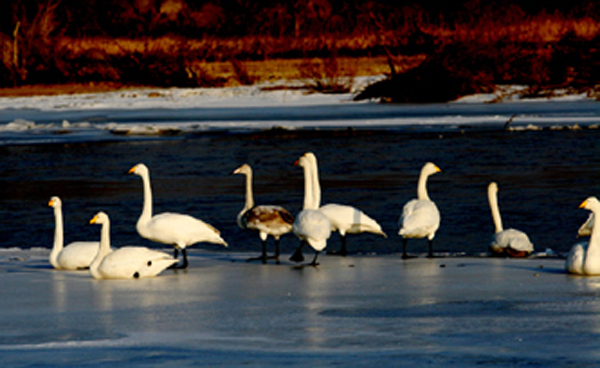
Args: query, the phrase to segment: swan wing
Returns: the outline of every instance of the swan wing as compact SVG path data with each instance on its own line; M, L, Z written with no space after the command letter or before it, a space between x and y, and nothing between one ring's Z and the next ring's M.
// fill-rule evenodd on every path
M592 213L591 212L588 218L584 224L578 229L578 237L585 236L590 236L593 227L594 221L594 214Z
M500 253L504 251L508 248L520 252L531 252L534 250L533 245L528 237L524 232L514 229L507 229L493 235L492 240L490 245L490 249L495 252Z
M568 273L577 274L583 274L583 265L585 257L586 252L588 247L588 242L581 242L574 245L571 249L567 257L565 264L565 268Z
M400 226L399 234L405 237L412 238L421 238L426 237L433 239L435 233L439 227L440 223L440 214L435 203L430 200L425 200L413 199L405 205L399 222Z
M57 257L57 261L60 266L60 269L69 270L85 269L89 267L99 250L99 242L87 242L80 241L71 243L64 247Z
M331 231L339 231L343 235L346 233L354 234L364 232L369 232L379 234L385 236L385 234L378 223L360 210L354 207L348 205L334 204L327 204L318 209L327 216L331 224Z
M258 231L267 235L280 236L291 231L295 218L286 209L280 206L268 205L254 206L244 214L242 220L247 229Z
M189 215L173 213L162 213L151 218L147 223L140 226L138 230L142 236L151 240L162 243L176 245L182 248L200 242L207 242L226 245L228 244L220 237L220 232L210 225Z
M331 234L331 226L328 217L318 210L302 210L297 216L293 226L293 231L300 239L305 241L317 251L320 251L326 247L326 243Z
M112 252L105 257L98 268L98 272L106 279L118 279L135 278L152 277L157 275L171 265L178 261L166 253L142 247L126 246Z

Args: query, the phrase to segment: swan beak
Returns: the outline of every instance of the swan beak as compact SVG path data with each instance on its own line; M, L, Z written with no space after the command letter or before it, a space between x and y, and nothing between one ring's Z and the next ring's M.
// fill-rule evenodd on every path
M583 201L579 206L579 208L585 208L587 205L588 201L587 199Z
M299 159L298 159L294 162L293 166L298 166L299 162Z
M48 206L52 207L53 205L54 207L54 202L55 204L54 200L50 200L48 204Z
M98 219L98 215L96 215L90 220L89 224L94 224L96 223Z
M436 172L441 172L441 170L436 164L435 167Z
M132 167L127 173L129 174L133 174L135 172L136 166Z
M232 176L234 174L239 174L240 172L241 167L240 167L236 169L232 172Z

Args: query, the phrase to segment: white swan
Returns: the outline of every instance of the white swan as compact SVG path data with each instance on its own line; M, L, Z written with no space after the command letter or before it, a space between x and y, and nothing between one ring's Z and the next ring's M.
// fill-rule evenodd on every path
M440 214L438 209L434 202L430 200L426 188L427 178L431 175L442 171L435 164L428 162L423 167L420 174L417 191L417 199L414 199L405 204L402 215L399 220L399 233L403 238L403 253L402 258L409 258L406 252L407 238L422 238L427 237L429 241L429 250L428 257L433 257L433 240L440 224Z
M108 215L103 212L99 212L90 220L90 224L102 224L100 245L96 249L96 255L89 269L91 275L96 279L123 279L153 277L157 275L170 266L176 263L177 259L173 258L169 255L163 252L149 249L145 247L126 246L112 251L110 249L110 221Z
M494 224L495 228L495 232L489 247L490 251L495 255L508 255L512 257L525 257L532 253L534 249L532 244L526 233L515 229L508 229L504 230L498 204L497 197L498 188L497 183L493 182L488 185L488 198Z
M309 265L315 266L319 264L316 261L319 254L327 245L327 240L331 234L331 225L327 216L318 209L320 204L320 190L317 179L315 186L313 181L312 158L313 154L309 152L298 159L295 164L303 167L305 182L305 192L303 209L296 217L293 227L293 231L301 241L301 245L289 259L295 262L300 262L304 260L301 251L302 246L307 243L315 250L315 256L313 260Z
M574 245L569 252L565 265L566 271L573 274L586 275L600 275L600 231L593 225L589 242L581 242ZM600 215L600 203L596 197L590 197L580 204L579 208L584 208L590 210L594 215L594 219Z
M327 254L338 254L343 256L347 255L346 234L357 234L363 232L368 232L381 235L387 237L378 223L363 212L356 208L348 205L336 204L327 204L319 207L319 210L327 216L330 222L332 232L339 231L341 238L341 247L339 252L332 251ZM315 155L311 153L306 155L311 164L311 171L313 186L313 193L317 205L321 201L319 177L317 160ZM319 190L314 190L315 187Z
M152 193L148 169L145 165L140 163L129 170L129 172L137 175L142 178L144 191L144 199L143 210L136 226L138 233L145 238L156 242L173 245L175 249L174 256L177 260L178 251L181 250L183 258L183 264L177 268L186 268L188 265L186 247L199 242L208 242L227 246L227 243L220 237L220 232L210 225L200 220L188 215L175 213L163 213L152 216Z
M59 197L55 196L50 199L48 205L54 209L55 221L55 228L54 243L49 257L49 261L54 268L60 270L76 270L89 268L98 250L99 242L83 241L73 242L64 247L63 213L62 215L62 202Z
M232 173L235 174L244 174L246 177L246 200L244 208L240 211L237 217L237 223L240 228L257 231L262 242L262 252L261 257L251 258L247 261L260 260L264 263L270 258L275 259L279 264L279 257L280 253L279 240L281 236L292 231L292 225L294 221L294 216L283 207L274 205L263 205L255 206L253 195L252 182L252 168L247 164L243 164ZM276 248L274 256L267 258L266 244L268 235L274 236Z

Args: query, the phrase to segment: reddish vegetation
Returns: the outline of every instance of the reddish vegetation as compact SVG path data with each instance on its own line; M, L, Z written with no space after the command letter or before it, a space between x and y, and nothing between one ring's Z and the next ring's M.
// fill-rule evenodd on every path
M491 2L479 0L445 2L431 1L364 1L312 0L249 2L234 0L197 1L189 0L76 1L72 0L8 0L0 4L0 41L3 50L0 70L0 94L34 93L38 90L76 92L83 90L100 90L135 86L186 87L246 84L279 79L303 80L309 89L327 92L347 92L353 76L388 73L391 77L363 91L357 98L376 98L396 102L447 101L470 93L492 91L498 84L522 84L530 86L530 94L538 95L555 88L565 88L596 94L600 83L600 7L595 1L548 1L541 5L534 2L502 0Z

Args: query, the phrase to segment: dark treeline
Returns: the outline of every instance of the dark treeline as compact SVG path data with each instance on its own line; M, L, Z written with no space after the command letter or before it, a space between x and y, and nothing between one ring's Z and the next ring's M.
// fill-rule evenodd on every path
M499 84L529 84L536 91L557 87L596 88L600 81L600 3L592 0L548 1L542 2L519 0L422 0L372 1L308 0L283 1L215 0L5 0L0 3L0 43L2 50L0 69L0 87L13 87L22 85L109 82L124 85L185 86L220 86L228 81L210 74L205 64L214 62L231 63L237 83L246 84L258 80L245 69L244 62L253 60L322 58L326 69L314 74L329 74L332 80L339 71L335 58L387 56L390 66L390 79L360 97L382 98L392 101L449 100L468 93L489 91ZM423 65L407 72L407 65L396 65L401 55L422 55ZM429 92L441 83L451 86L442 90L450 92L433 98ZM345 86L324 86L327 82L319 81L324 90L345 91ZM298 74L310 74L314 64L305 63L306 69ZM415 85L422 86L422 95L415 93ZM390 90L399 95L386 97Z

